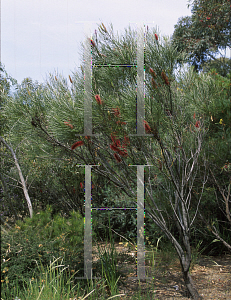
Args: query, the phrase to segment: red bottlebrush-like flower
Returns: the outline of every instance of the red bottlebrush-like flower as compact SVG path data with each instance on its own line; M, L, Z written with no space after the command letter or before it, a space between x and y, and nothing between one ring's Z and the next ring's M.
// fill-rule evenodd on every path
M166 77L166 75L164 71L162 71L161 76L164 81Z
M111 138L114 143L115 143L115 141L116 137L111 133Z
M73 82L70 75L69 74L69 79L72 84Z
M71 148L73 150L78 147L84 145L84 142L82 141L78 141L74 143Z
M118 138L115 142L116 147L120 147L121 145L120 140Z
M155 72L151 67L149 70L149 71L151 75L155 78L157 77L156 73Z
M120 110L117 106L117 108L112 108L112 110L117 118L118 117L120 116Z
M155 39L158 40L158 36L159 35L155 34Z
M114 152L114 156L117 161L117 162L121 162L121 158L115 153Z
M80 182L80 188L83 188L83 184L84 183Z
M152 87L155 89L157 89L157 85L154 79L152 77Z
M151 131L151 129L147 121L144 120L144 124L146 133L150 133Z
M125 136L124 137L124 142L126 145L131 143L130 142L129 137Z
M200 124L200 121L197 121L195 125L195 127L199 128Z
M98 104L101 105L102 105L102 101L99 95L95 95L95 98Z
M119 152L120 151L118 147L117 149L117 146L113 144L111 144L110 147L113 151L115 151Z
M167 86L168 85L169 85L168 77L166 75L164 71L162 71L161 76L165 82Z
M193 118L195 119L196 114L194 112Z
M128 153L125 151L119 151L119 154L124 157L128 156Z
M72 129L73 129L73 125L68 123L69 122L64 121L64 124L68 126Z

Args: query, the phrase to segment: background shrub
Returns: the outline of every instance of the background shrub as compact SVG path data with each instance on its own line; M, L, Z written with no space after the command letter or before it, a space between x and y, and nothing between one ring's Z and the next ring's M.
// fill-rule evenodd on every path
M80 213L73 211L68 219L66 219L57 214L52 217L52 207L48 205L46 211L35 214L32 219L26 217L25 221L17 221L15 227L12 231L8 232L5 231L2 233L1 270L3 286L6 284L14 286L17 281L19 286L23 286L25 279L28 283L30 278L35 278L39 271L38 265L48 266L53 257L57 258L61 256L64 257L64 264L69 265L69 269L75 271L79 270L78 276L83 276L84 260L84 220Z

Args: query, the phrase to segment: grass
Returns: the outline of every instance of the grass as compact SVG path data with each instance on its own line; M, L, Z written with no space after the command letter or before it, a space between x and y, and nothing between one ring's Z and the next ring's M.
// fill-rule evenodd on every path
M51 299L64 300L103 299L119 299L134 300L143 299L143 294L140 288L135 295L129 296L124 293L119 292L119 288L123 283L122 274L119 269L118 264L119 255L114 246L114 238L113 240L110 230L110 246L108 250L103 250L98 247L99 258L100 256L99 262L101 266L101 270L98 267L98 272L101 271L101 276L101 280L91 279L93 280L79 279L75 280L75 276L78 276L77 272L73 273L68 267L63 264L63 257L53 258L52 262L47 266L44 267L41 263L36 262L39 267L39 276L35 276L28 281L25 280L25 284L23 288L19 288L17 281L13 288L9 286L9 282L5 281L2 285L1 296L1 300L6 300L10 299L19 300L40 300ZM145 299L154 299L151 290L155 289L153 287L146 296ZM106 246L108 242L106 238Z
M146 290L145 295L141 288L141 284L139 281L139 287L137 291L131 295L126 294L123 287L124 279L124 273L122 273L118 265L118 261L123 257L123 262L126 258L129 266L128 256L131 259L129 255L120 256L117 252L114 246L114 239L112 238L111 231L109 231L109 243L106 237L106 245L105 249L100 248L97 243L99 257L98 264L98 268L96 268L96 277L101 277L101 279L94 279L90 280L82 279L75 279L78 275L78 271L74 272L64 265L62 257L54 258L49 265L44 267L41 263L36 262L40 269L38 279L31 278L29 282L25 280L25 285L23 289L16 284L12 290L7 282L2 283L1 300L6 300L10 299L19 300L43 300L47 299L62 300L80 300L89 299L93 300L97 299L101 300L112 299L134 300L147 299L156 299L153 292L155 289L154 280L151 281L152 286ZM170 264L177 260L176 254L172 247L164 247L164 250L160 251L159 246L162 236L158 239L155 246L150 242L148 237L146 237L146 250L145 257L146 265L151 267L151 270L147 277L152 277L152 272L154 269L163 270ZM195 261L198 255L199 245L197 246L193 255ZM126 246L129 244L125 242ZM108 242L109 247L106 246Z

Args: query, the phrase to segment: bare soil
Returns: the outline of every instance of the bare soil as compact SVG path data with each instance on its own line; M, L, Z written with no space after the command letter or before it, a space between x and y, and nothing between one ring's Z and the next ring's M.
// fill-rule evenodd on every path
M119 292L127 295L125 296L121 296L120 299L131 299L132 296L137 294L139 289L141 290L141 297L144 299L183 299L188 300L182 277L180 264L177 256L169 256L156 252L154 258L150 257L151 252L145 251L145 258L146 274L154 279L147 279L140 282L131 278L136 276L135 249L129 249L122 244L118 243L115 243L115 248L118 254L118 258L117 263L125 277L120 279ZM195 283L199 293L205 300L220 300L231 299L231 255L227 255L212 257L202 256L195 261L192 268L191 275ZM97 254L97 247L93 246L93 261L97 261L99 257ZM105 249L105 243L100 244L101 249ZM147 297L147 290L151 294ZM109 244L106 249L109 249Z

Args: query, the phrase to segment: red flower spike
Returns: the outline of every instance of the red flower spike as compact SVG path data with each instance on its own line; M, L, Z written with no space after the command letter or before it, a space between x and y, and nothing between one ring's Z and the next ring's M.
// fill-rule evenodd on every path
M111 138L114 144L115 142L116 137L114 135L113 136L111 132Z
M119 148L116 147L116 145L112 144L111 143L110 148L114 151L120 152L118 151L120 151Z
M78 141L74 143L71 147L72 151L73 150L78 147L84 145L84 142L82 141Z
M200 121L197 121L195 125L195 127L199 128L200 124Z
M80 184L80 188L83 188L83 185L81 181Z
M166 85L170 85L170 84L167 77L166 76L165 81Z
M122 143L126 146L125 147L129 144L130 144L130 141L128 137L126 136L124 136L124 143Z
M193 118L195 119L195 115L196 116L194 112Z
M151 129L147 121L144 120L144 124L146 133L150 133L151 131Z
M161 76L164 81L166 77L166 76L164 71L162 71Z
M119 154L124 157L127 157L128 155L129 154L125 151L119 151Z
M116 147L120 147L121 145L120 140L118 138L115 142Z
M102 105L102 101L99 95L95 95L95 98L98 104L101 105Z
M155 78L157 77L155 71L151 68L150 67L149 71L151 75Z
M121 162L121 158L115 153L114 152L114 156L117 161L117 162Z
M157 89L157 85L154 79L152 77L152 87L155 89Z
M158 36L159 35L155 34L155 39L158 40Z
M112 108L112 110L117 118L118 117L120 116L120 110L117 106L117 108Z
M73 129L73 125L68 123L69 122L64 121L64 124L68 126L72 129Z

